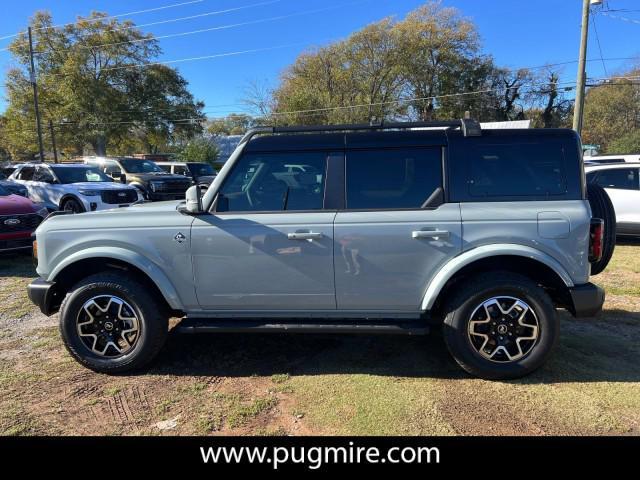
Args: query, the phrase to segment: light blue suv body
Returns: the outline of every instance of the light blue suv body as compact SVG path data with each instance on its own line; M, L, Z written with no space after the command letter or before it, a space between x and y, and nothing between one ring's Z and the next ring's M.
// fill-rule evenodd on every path
M183 317L187 330L265 329L294 330L360 331L397 330L409 322L413 333L417 323L439 323L447 313L445 305L463 282L487 272L505 271L526 277L543 289L556 307L565 307L577 315L592 315L602 307L603 292L589 283L591 210L584 191L584 180L577 136L567 131L500 131L473 136L454 131L377 131L370 132L264 135L264 129L247 136L219 173L202 199L196 189L189 190L186 201L136 205L122 210L50 217L36 230L39 280L30 286L30 296L47 313L53 313L88 271L116 271L150 287L160 304ZM504 166L490 165L470 181L467 175L473 168L463 165L453 166L463 145L472 141L479 144L479 161L502 162L516 141L524 143L527 150L557 148L558 163L549 165L543 158L523 184L507 188L494 185L495 179L485 178L487 171L499 172ZM535 176L550 183L549 192L528 184ZM498 154L482 154L483 149L497 147ZM517 188L531 190L522 199ZM481 193L476 198L468 194L476 189ZM505 199L495 197L501 188Z

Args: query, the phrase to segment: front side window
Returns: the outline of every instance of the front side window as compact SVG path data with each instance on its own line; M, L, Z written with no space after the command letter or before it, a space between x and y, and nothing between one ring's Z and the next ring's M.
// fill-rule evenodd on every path
M211 165L203 163L188 163L188 167L194 176L211 176L215 175L215 171Z
M327 153L320 152L285 153L247 153L238 162L223 186L218 200L217 211L241 212L246 211L288 211L319 210L323 208ZM289 165L306 165L305 169L290 170Z
M590 183L594 183L604 188L631 190L638 190L640 186L638 175L638 169L634 168L621 168L619 169L601 170L588 175L588 179Z
M135 159L120 159L120 162L125 170L129 173L155 173L153 172L163 173L164 171L154 162L149 160Z
M477 144L469 150L468 157L469 168L468 193L473 197L505 197L561 195L567 191L564 157L562 149L553 144L529 143L511 143L507 144Z
M34 175L33 180L35 181L49 183L53 183L55 180L53 176L49 170L45 167L38 167Z
M346 209L420 209L438 188L442 188L442 150L437 148L398 149L349 151L346 158Z
M87 182L112 182L112 179L103 173L97 168L89 166L84 167L51 167L62 184L67 184Z

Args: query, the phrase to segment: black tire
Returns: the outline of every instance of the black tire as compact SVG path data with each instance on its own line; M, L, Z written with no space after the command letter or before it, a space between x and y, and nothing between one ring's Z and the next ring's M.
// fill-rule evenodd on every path
M508 272L492 272L468 279L458 287L456 292L446 304L443 331L446 344L451 354L459 365L470 374L484 379L499 380L519 378L533 372L545 363L555 347L559 334L559 323L552 301L542 288L526 277ZM531 343L529 348L526 343L522 342L529 350L518 359L501 361L496 361L486 358L472 342L469 331L472 316L483 303L493 298L502 296L515 298L525 302L534 313L538 324L537 339ZM487 328L492 328L488 323ZM499 347L493 350L498 351Z
M74 198L67 198L62 202L61 206L61 210L67 211L71 211L74 213L82 213L86 211L80 201Z
M138 369L148 364L157 354L163 346L167 336L169 314L163 306L148 293L149 289L124 274L104 272L89 276L74 286L66 296L60 308L60 321L59 326L63 341L70 354L80 363L86 367L97 372L113 374ZM139 323L139 330L135 342L129 351L119 356L108 357L97 354L83 340L79 334L77 324L86 302L98 296L112 296L123 300L131 307Z
M603 188L595 184L587 184L587 195L592 211L592 217L603 219L604 223L603 254L600 260L591 264L591 275L596 275L605 270L614 252L616 241L616 224L617 220L614 208L609 196Z

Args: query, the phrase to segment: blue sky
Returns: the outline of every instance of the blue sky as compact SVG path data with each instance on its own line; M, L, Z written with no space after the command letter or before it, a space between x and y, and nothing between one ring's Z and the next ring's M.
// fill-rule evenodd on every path
M86 15L94 9L116 15L150 9L158 10L125 16L140 25L246 6L250 7L234 11L145 27L145 31L161 36L250 22L257 23L159 40L163 51L161 60L173 60L284 46L280 48L231 56L181 62L173 64L189 82L194 95L205 102L207 115L214 117L245 109L241 102L248 83L253 81L274 86L280 74L304 49L342 38L370 23L390 15L401 17L424 2L419 0L148 0L23 0L4 2L0 19L0 37L25 29L29 17L37 10L50 10L56 24L72 22L77 15ZM475 22L481 35L484 52L492 55L500 65L513 68L576 60L578 52L582 0L443 0L444 5L458 8L462 14ZM597 13L594 17L604 58L640 57L640 0L604 0L609 13ZM623 61L607 61L604 67L600 60L588 63L588 75L594 78L617 72L635 62ZM589 59L599 59L600 53L592 26L589 45ZM9 53L0 51L0 68L3 75L12 62ZM576 64L563 67L562 80L575 80ZM2 39L0 49L7 46L11 39ZM0 111L6 107L4 99L0 97Z

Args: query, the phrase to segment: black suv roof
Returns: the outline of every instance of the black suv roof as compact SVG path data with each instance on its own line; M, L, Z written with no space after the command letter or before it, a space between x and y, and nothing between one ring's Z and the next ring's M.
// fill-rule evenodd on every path
M491 129L481 130L480 125L472 120L461 120L449 122L430 122L396 123L381 125L342 125L332 126L260 127L247 133L243 140L248 143L245 147L245 152L255 152L293 150L359 148L376 148L388 146L445 145L451 138L461 139L467 137L487 137L505 140L516 137L546 137L559 137L574 140L578 139L576 132L570 129ZM472 122L465 129L462 122Z

